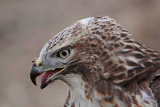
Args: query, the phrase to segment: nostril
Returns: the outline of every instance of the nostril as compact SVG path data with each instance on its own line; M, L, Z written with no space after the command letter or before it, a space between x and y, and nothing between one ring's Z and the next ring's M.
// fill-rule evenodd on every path
M41 63L37 66L41 67L42 65L42 63Z

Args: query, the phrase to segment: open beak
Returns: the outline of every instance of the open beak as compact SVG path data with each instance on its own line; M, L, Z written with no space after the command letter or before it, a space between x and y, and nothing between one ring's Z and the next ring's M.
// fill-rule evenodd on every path
M63 70L64 72L65 67L60 67L47 69L45 70L41 68L43 68L42 65L41 58L40 57L33 63L32 68L30 73L30 77L33 84L36 85L36 78L42 74L45 73L41 80L41 84L40 88L43 89L44 88L52 82L58 78L58 74L60 74ZM40 65L42 66L39 66Z

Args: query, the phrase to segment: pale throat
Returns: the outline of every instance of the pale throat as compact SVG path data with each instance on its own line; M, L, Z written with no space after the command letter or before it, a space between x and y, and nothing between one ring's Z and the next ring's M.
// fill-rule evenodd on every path
M86 83L83 79L82 81L82 77L80 75L76 74L68 74L64 76L63 75L62 79L68 86L69 90L74 93L81 94L83 97L85 94L85 87Z
M68 95L68 96L66 104L67 106L65 107L72 107L70 106L74 104L75 106L76 107L99 107L99 105L98 103L94 98L93 92L92 94L89 99L88 97L87 99L88 93L89 95L91 91L89 89L91 88L87 87L85 87L89 85L84 81L80 75L76 74L68 74L66 75L62 78L64 82L65 81L68 85L69 90Z

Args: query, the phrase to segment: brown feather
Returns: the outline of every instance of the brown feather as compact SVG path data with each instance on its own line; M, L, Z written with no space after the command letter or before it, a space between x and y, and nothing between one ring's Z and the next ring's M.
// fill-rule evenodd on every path
M159 107L160 107L160 70L158 70L159 75L154 78L150 84L151 89L157 101Z

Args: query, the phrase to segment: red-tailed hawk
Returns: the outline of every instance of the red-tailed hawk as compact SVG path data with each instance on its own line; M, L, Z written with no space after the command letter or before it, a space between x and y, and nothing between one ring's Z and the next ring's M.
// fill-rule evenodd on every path
M76 22L59 33L52 38L43 48L38 58L33 64L32 69L30 75L32 81L36 86L36 77L44 73L44 75L41 80L41 88L43 89L48 85L55 80L59 79L63 81L67 84L69 88L68 97L64 106L67 107L158 107L158 103L160 106L160 54L156 51L143 45L132 39L130 34L119 24L113 19L109 17L104 16L102 17L90 17Z

